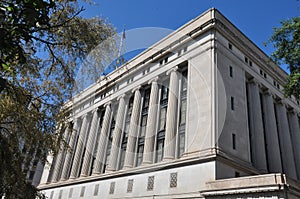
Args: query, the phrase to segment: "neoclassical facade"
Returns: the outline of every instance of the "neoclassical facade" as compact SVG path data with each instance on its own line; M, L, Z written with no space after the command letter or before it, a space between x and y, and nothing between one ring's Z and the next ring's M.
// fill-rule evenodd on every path
M45 165L39 188L51 199L74 198L259 198L300 198L300 136L299 119L300 109L299 102L294 97L284 98L283 89L287 75L280 67L276 65L252 42L216 9L211 9L181 27L111 73L101 78L94 84L76 96L67 105L74 110L64 134L71 149L62 150L56 157L49 156L49 164Z

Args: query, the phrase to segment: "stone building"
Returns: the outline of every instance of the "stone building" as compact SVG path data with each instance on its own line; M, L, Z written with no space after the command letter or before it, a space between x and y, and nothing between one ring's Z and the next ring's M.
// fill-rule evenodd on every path
M287 75L281 68L270 61L269 57L265 54L216 9L211 9L181 27L100 80L75 97L68 105L73 107L74 115L70 119L70 128L66 129L65 135L72 150L61 151L53 160L49 155L49 161L53 165L46 165L39 188L51 199L70 198L259 198L300 198L300 140L299 117L300 110L299 101L292 97L284 99L283 90Z

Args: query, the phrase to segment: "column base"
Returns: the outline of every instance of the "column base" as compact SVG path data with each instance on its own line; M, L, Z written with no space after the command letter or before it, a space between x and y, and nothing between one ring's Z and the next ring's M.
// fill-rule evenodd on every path
M146 162L142 162L141 166L145 166L153 164L152 162L148 161Z
M81 174L80 177L87 177L89 175L83 174Z
M121 169L124 170L125 170L133 168L133 165L123 165L125 166Z
M176 159L174 158L176 157L167 156L162 158L164 159L161 161L166 162L172 160Z

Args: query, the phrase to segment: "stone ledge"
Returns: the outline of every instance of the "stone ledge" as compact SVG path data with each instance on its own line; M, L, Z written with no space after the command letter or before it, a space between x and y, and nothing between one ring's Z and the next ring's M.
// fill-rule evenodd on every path
M213 196L228 195L243 194L255 193L262 192L271 192L278 191L276 192L287 191L292 191L295 195L300 195L300 183L294 180L287 178L285 174L277 174L270 174L251 176L235 178L226 179L211 181L206 183L206 189L200 192L204 197Z

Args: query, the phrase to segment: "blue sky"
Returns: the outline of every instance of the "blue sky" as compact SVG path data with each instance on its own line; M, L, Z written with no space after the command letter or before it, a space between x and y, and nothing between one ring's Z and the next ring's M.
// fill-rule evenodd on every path
M264 43L268 40L272 33L272 28L280 26L279 20L288 19L294 16L299 16L300 12L300 1L294 0L253 0L249 1L237 0L155 0L148 1L142 0L94 0L96 5L86 7L86 11L82 14L87 17L99 16L105 18L116 27L118 32L122 32L124 24L126 24L126 30L129 31L136 28L155 27L175 30L184 24L202 13L212 7L216 8L267 54L270 55L273 50L270 45L265 48ZM142 37L147 37L147 35L142 35Z

